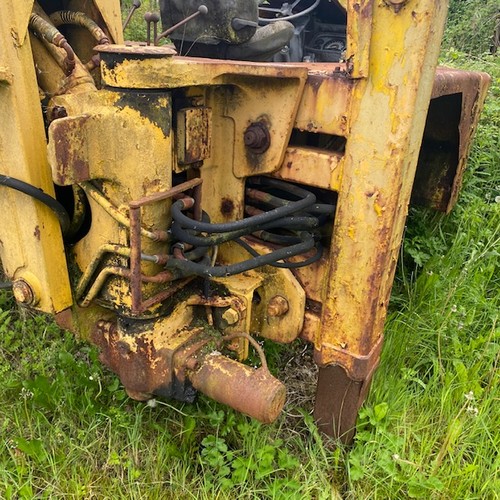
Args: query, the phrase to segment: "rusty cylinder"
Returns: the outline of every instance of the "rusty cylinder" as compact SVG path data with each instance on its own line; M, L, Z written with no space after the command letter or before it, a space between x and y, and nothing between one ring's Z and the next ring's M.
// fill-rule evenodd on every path
M280 414L285 402L286 394L286 388L279 380L272 376L266 368L254 369L220 354L214 353L208 355L201 361L200 368L191 374L190 379L195 388L217 401L227 405L264 423L272 423Z

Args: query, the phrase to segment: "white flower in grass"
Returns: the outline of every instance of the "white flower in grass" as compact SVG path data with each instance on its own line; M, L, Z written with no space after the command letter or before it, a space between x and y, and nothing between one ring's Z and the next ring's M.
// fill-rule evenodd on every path
M456 304L453 304L451 308L451 312L453 313L457 312L458 309Z
M158 403L156 399L149 399L146 404L147 404L148 407L152 408L156 408Z
M500 203L500 196L496 196L495 199L495 201L496 203Z
M474 406L468 406L466 409L467 413L471 414L472 416L477 417L479 412L478 408Z
M474 401L475 399L473 391L470 391L464 395L465 399L469 401Z
M33 392L23 387L20 394L23 399L30 399L34 396Z

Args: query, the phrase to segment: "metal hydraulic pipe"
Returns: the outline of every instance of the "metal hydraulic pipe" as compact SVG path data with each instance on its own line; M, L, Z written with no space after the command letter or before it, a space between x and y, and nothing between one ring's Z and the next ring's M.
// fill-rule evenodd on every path
M56 27L67 24L76 25L83 27L89 31L99 45L105 45L111 43L105 32L99 27L95 21L94 21L83 12L67 11L56 11L50 15L50 19Z
M66 57L64 61L64 71L67 76L72 73L76 65L74 52L64 36L57 30L57 28L44 19L39 14L32 13L29 22L29 27L48 42L63 49L66 53Z

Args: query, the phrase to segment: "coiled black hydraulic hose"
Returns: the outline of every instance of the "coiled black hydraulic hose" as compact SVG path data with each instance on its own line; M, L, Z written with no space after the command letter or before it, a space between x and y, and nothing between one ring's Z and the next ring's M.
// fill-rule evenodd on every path
M239 221L217 224L212 224L207 213L202 211L201 220L195 220L182 213L193 205L193 199L179 199L172 206L172 217L171 236L183 247L185 243L193 246L192 250L182 254L182 259L172 255L165 266L181 276L195 275L207 278L229 276L267 265L284 268L298 268L314 263L322 257L323 249L319 242L317 231L322 221L334 214L335 205L316 203L316 196L307 190L284 181L268 178L253 178L249 183L247 193L249 199L271 207L270 211L252 210L250 205L247 211L251 216ZM209 249L228 241L234 241L247 250L253 258L234 264L213 266L208 255ZM259 254L254 248L240 237L252 235L265 241L285 246L263 255ZM316 247L315 254L297 262L288 262L286 259L303 254ZM255 189L260 186L285 194L287 198L281 198L273 194ZM289 234L282 234L283 229ZM277 234L271 230L278 230Z
M280 268L293 269L304 267L313 263L317 261L322 257L323 253L323 246L316 243L316 253L308 258L302 261L296 262L274 262L270 263L271 266ZM235 241L254 257L258 257L261 256L253 247L243 240L237 239Z
M307 252L315 247L315 241L312 234L305 232L299 233L303 241L300 243L279 249L264 255L258 255L253 258L234 264L218 266L210 266L208 263L209 259L204 258L204 262L199 263L188 260L174 259L168 259L166 266L167 269L175 269L181 272L185 276L195 275L208 278L217 277L224 277L242 273L265 265L272 265L278 261Z
M0 174L0 185L2 185L16 190L36 199L51 209L57 217L59 221L63 235L67 234L70 227L70 219L68 214L64 207L54 198L44 193L41 189L18 179L8 176Z
M172 217L182 227L200 232L219 233L233 232L245 229L255 230L260 229L262 225L304 210L312 205L316 202L316 196L312 193L297 186L286 183L276 179L262 179L257 182L273 187L284 188L289 192L300 199L292 202L288 204L254 216L233 222L213 224L201 221L197 221L188 217L182 213L183 204L177 202L172 205Z
M265 224L256 225L252 224L247 228L206 236L199 236L192 234L193 230L187 230L178 223L177 218L177 212L184 209L184 205L182 200L178 200L172 206L172 212L174 220L171 228L171 232L175 239L196 246L215 246L230 241L258 230L262 230L277 228L296 230L310 230L318 228L318 222L317 218L311 217L297 217L291 216L269 222ZM202 222L207 228L213 225L207 222ZM243 220L249 220L254 217L251 217ZM209 234L213 231L207 231Z
M277 197L267 193L258 192L250 187L246 189L246 194L250 199L255 200L270 206L274 208L289 205L291 202L282 198ZM325 204L319 204L315 203L307 208L307 213L316 214L325 214L330 215L334 213L335 209L335 205ZM261 194L265 196L265 199L258 197L258 194ZM290 193L289 189L282 188L285 192ZM293 184L289 186L294 187Z

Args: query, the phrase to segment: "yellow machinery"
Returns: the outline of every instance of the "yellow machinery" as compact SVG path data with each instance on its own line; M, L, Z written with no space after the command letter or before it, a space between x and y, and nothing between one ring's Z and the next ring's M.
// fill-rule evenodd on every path
M148 20L149 45L124 43L118 0L5 0L0 7L0 207L4 215L0 229L0 257L18 303L53 315L59 324L92 341L101 349L101 360L117 374L130 396L141 401L158 395L192 402L198 390L266 423L278 417L285 400L285 386L268 372L264 352L253 335L287 344L300 337L312 343L319 370L315 416L322 431L348 440L352 437L357 413L378 363L383 341L383 325L410 200L448 212L456 200L467 153L489 81L488 75L435 68L448 5L447 0L352 0L313 2L301 7L308 15L314 9L337 9L346 19L345 51L340 62L302 57L301 62L264 62L179 56L172 46L155 44L163 35L152 12ZM212 12L214 1L185 2L195 8L167 32L174 36ZM256 22L232 15L230 29L256 31ZM255 369L243 363L251 344L258 352L262 365ZM224 50L232 50L240 41L231 39ZM296 14L289 10L283 17L294 22ZM264 20L273 7L261 6ZM279 34L292 36L286 24Z

